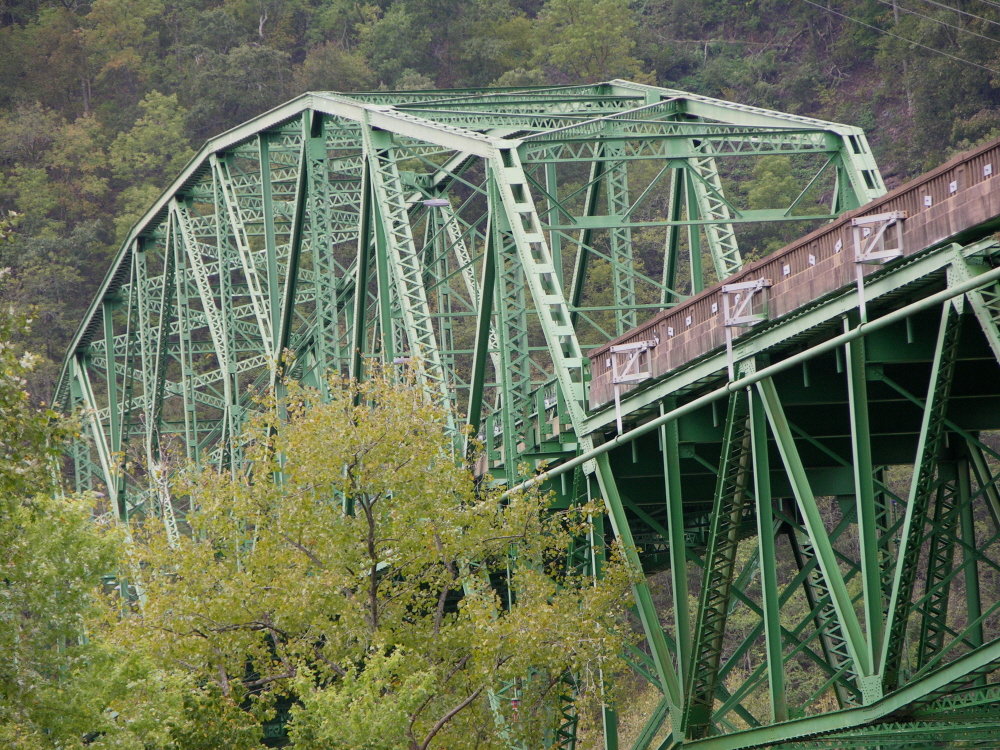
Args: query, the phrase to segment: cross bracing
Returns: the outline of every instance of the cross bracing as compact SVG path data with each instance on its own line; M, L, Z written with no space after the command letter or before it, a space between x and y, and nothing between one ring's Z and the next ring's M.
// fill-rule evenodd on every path
M637 576L634 607L644 640L628 658L658 697L635 738L607 731L607 747L915 747L932 742L982 744L1000 680L1000 604L985 597L983 581L1000 573L1000 453L991 432L1000 428L997 358L1000 348L1000 250L991 235L1000 212L990 181L1000 147L980 149L887 196L861 130L661 88L616 81L595 85L480 91L308 94L209 141L128 235L71 345L57 392L62 408L82 410L85 435L71 453L79 487L104 487L121 519L152 513L176 529L172 507L159 490L163 469L188 458L240 470L240 430L252 406L248 393L291 376L320 387L327 371L363 377L368 358L411 363L427 397L449 407L457 444L467 424L486 446L475 470L499 483L547 482L560 504L604 498L606 536L621 539ZM571 677L557 746L576 747ZM808 230L814 232L769 256L767 251Z

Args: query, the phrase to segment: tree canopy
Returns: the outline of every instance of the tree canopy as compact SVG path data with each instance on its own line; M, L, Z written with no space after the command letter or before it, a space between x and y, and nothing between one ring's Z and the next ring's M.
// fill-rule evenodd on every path
M602 699L601 672L614 672L630 632L623 616L629 582L616 556L597 548L601 574L566 568L566 549L589 539L591 506L552 511L547 496L529 492L501 500L497 492L481 485L454 458L442 412L380 374L364 384L332 380L326 397L294 384L279 403L272 402L245 432L246 457L254 463L252 476L194 470L178 481L176 503L188 509L177 539L154 514L136 526L128 563L139 570L135 584L141 593L134 612L109 629L113 641L146 654L151 662L182 671L229 703L247 708L246 725L288 711L290 737L296 746L360 748L507 747L496 721L506 716L510 733L536 739L554 731L569 693L584 707Z

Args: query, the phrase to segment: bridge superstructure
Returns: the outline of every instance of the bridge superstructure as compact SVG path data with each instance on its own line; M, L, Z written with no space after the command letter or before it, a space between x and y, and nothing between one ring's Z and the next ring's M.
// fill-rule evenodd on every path
M863 133L855 128L625 81L573 87L356 94L310 93L209 141L128 235L70 347L56 393L59 407L82 410L86 431L72 453L78 487L101 486L120 519L155 513L173 531L177 520L162 475L182 459L241 469L240 428L252 408L249 392L294 377L322 388L329 370L361 378L370 357L414 368L426 396L449 407L457 446L468 429L484 442L477 470L507 485L545 481L562 504L599 496L607 503L606 538L620 538L636 570L635 609L645 637L630 659L662 697L628 747L922 747L952 740L990 746L1000 712L1000 604L982 599L983 580L996 590L1000 455L989 431L999 428L1000 270L995 269L1000 201L991 190L1000 147L980 149L887 196ZM606 710L605 746L620 747L614 710ZM765 250L815 226L814 232L771 255ZM571 717L559 741L576 745Z

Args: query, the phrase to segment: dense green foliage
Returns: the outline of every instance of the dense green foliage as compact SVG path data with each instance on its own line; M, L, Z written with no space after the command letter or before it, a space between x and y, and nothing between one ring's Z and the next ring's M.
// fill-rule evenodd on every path
M26 379L38 358L21 351L10 339L25 334L27 321L6 307L0 309L0 562L0 648L6 656L0 665L0 745L12 748L41 748L45 734L60 736L67 732L81 736L89 729L81 719L95 708L86 695L77 694L68 700L64 686L89 668L99 656L82 641L81 616L97 606L91 590L113 561L111 546L100 540L86 500L54 498L60 445L73 431L68 425L53 426L51 410L34 407L25 388Z
M94 512L103 502L100 496L63 497L58 492L59 461L65 441L74 437L75 426L57 419L54 411L34 405L24 386L40 358L24 351L14 340L27 337L29 321L6 305L0 307L0 647L6 656L0 665L0 746L14 750L38 750L89 746L139 750L235 747L242 737L246 746L258 746L259 727L247 726L243 711L223 701L184 672L153 661L126 645L119 646L105 635L118 627L118 611L109 611L100 592L102 578L119 569L119 551L123 548L120 528L95 523ZM0 273L0 292L8 280Z
M738 101L866 127L890 186L956 151L1000 130L1000 10L996 4L956 0L950 6L901 0L839 0L832 2L633 0L67 0L10 0L0 4L0 213L17 212L16 241L0 250L0 266L14 269L5 294L19 305L36 305L40 321L30 348L44 355L30 382L41 396L51 387L61 352L104 271L116 243L202 141L307 89L349 90L563 83L629 77ZM901 41L910 38L952 58Z
M439 409L424 404L414 391L377 376L363 385L331 381L327 397L293 385L279 406L272 401L246 430L247 457L255 462L253 477L192 469L178 473L174 503L183 516L179 535L171 534L156 514L125 528L93 522L102 496L60 497L57 492L59 450L75 430L49 410L33 406L24 385L35 360L9 342L24 331L25 320L0 309L0 647L8 657L0 667L0 746L21 750L83 747L146 750L209 750L262 747L262 727L281 717L295 747L414 749L507 747L515 734L535 748L558 727L567 692L575 693L582 723L595 715L594 705L607 698L603 679L623 669L620 657L632 637L625 615L630 579L616 553L602 562L602 579L565 566L565 549L590 535L591 505L552 513L547 496L530 491L501 502L497 493L476 486L469 471L455 463ZM513 713L509 694L498 705L511 721L505 734L497 732L490 694L516 686L520 707Z

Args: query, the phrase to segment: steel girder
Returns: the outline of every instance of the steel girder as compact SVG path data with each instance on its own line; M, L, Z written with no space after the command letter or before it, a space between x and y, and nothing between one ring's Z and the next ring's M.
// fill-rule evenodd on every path
M178 461L192 459L241 470L240 429L251 407L247 391L291 376L321 386L326 371L363 376L366 357L412 365L428 398L448 405L456 427L468 423L486 446L476 470L514 487L525 470L551 464L532 481L548 481L562 504L599 496L607 503L607 537L584 544L578 562L598 567L607 540L617 536L636 571L635 602L645 642L629 657L661 697L635 737L619 736L614 709L604 711L607 747L717 747L906 745L949 734L979 741L978 716L996 706L998 603L983 599L981 577L999 571L1000 458L986 432L1000 427L1000 394L992 391L1000 344L1000 282L994 242L934 247L872 275L865 284L869 321L860 323L854 291L836 294L738 341L731 383L725 353L714 353L621 399L622 435L612 408L587 411L588 351L741 267L745 226L828 218L884 192L863 136L857 129L622 81L544 89L355 95L309 94L210 141L128 236L70 348L57 393L62 408L84 410L85 438L71 450L79 487L105 487L120 518L149 513L175 524L160 478ZM750 209L736 180L756 160L778 155L789 158L801 192L787 205ZM568 677L566 708L555 743L574 746L576 721ZM952 691L968 698L962 705L947 703Z

